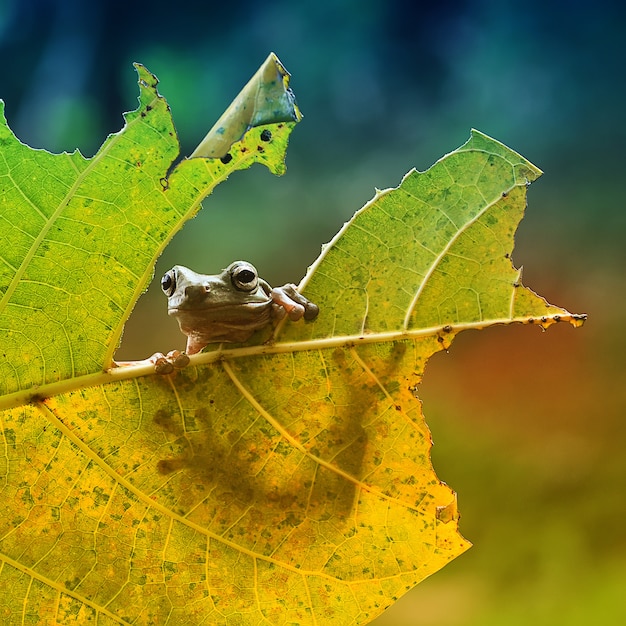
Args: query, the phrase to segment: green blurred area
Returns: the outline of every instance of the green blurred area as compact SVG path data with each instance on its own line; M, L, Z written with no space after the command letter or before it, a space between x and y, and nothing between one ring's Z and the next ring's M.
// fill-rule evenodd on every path
M241 2L219 5L191 2L135 4L102 1L0 0L0 92L11 128L31 147L94 153L106 135L121 128L123 111L136 108L137 85L131 62L140 61L160 78L160 92L169 100L184 154L189 154L271 50L293 75L291 83L305 118L292 135L285 176L277 179L259 167L235 175L204 202L204 210L179 233L156 265L156 278L177 262L211 274L239 257L252 261L272 284L299 280L324 243L380 188L396 186L409 168L427 169L437 158L463 144L472 126L502 141L546 171L530 189L528 214L518 233L514 262L524 266L524 283L556 304L590 316L583 329L498 328L459 336L449 353L433 358L422 386L423 407L435 441L432 459L439 476L459 493L462 532L475 547L411 592L374 623L378 625L489 626L626 623L625 440L626 387L624 369L626 305L624 286L626 216L623 197L625 10L619 2L565 3L475 1L428 3L375 0ZM185 344L175 322L167 318L158 283L137 303L117 358L139 358Z

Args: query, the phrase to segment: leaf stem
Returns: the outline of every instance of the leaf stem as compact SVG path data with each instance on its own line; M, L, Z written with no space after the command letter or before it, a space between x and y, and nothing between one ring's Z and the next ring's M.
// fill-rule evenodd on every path
M223 344L217 349L190 356L190 365L204 365L216 362L254 356L260 356L345 347L352 347L356 345L420 339L428 337L439 337L446 338L446 343L460 331L472 329L480 330L495 325L504 325L516 323L535 324L545 329L556 322L568 322L577 327L585 321L587 315L568 314L553 314L540 317L523 317L488 320L423 328L364 334L346 335L291 342L279 342L223 349ZM105 371L53 382L25 389L0 397L0 411L32 403L39 403L50 397L75 391L87 387L96 386L155 374L154 364L148 360L143 360L124 367L115 367Z

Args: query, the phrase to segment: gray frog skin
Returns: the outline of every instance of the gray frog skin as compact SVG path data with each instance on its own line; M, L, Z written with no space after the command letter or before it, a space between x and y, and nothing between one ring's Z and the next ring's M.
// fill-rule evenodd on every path
M186 353L190 355L201 351L206 345L216 342L244 342L257 330L266 326L274 319L279 319L286 314L293 320L301 319L312 320L318 316L319 308L299 293L293 283L272 289L267 282L260 278L254 266L245 261L235 261L219 274L213 275L199 274L183 266L175 266L164 275L161 281L162 290L168 298L168 314L177 318L181 330L187 337Z

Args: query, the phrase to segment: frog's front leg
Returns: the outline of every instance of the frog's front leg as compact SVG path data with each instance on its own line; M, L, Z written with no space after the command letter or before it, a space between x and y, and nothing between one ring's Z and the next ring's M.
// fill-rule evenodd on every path
M274 310L280 318L285 312L293 322L302 318L308 321L316 319L319 313L319 307L298 292L295 284L287 284L281 287L271 289L269 294L272 299L274 305Z

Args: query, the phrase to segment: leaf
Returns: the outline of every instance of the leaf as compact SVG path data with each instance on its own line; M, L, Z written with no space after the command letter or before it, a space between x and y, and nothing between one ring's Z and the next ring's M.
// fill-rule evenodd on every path
M155 79L140 66L140 108L127 116L125 129L108 139L94 159L35 151L17 142L6 126L2 131L2 215L5 223L2 256L2 433L0 529L0 615L6 622L72 623L98 619L98 624L366 624L408 589L469 547L457 530L456 495L436 477L430 462L430 437L415 391L427 359L465 329L519 321L546 327L560 319L579 325L583 319L549 304L522 286L510 260L514 231L524 211L526 186L540 174L530 163L492 139L474 131L469 142L423 173L409 172L398 189L380 192L346 224L313 264L301 287L321 307L320 317L312 324L284 322L245 345L216 346L191 358L191 366L173 376L156 376L150 364L108 369L126 317L150 278L155 258L213 185L233 170L261 160L278 173L292 122L272 124L269 145L261 144L261 128L251 128L228 150L233 159L189 158L170 168L178 147L165 102L155 92ZM274 74L286 90L286 72Z
M156 92L157 79L139 64L140 107L125 115L126 125L122 131L109 137L94 157L88 160L78 152L55 155L20 144L4 121L0 127L0 163L2 234L0 277L0 319L5 357L0 363L0 393L7 394L77 377L110 367L126 321L136 301L151 280L155 262L169 240L200 209L200 201L235 170L247 168L254 162L263 163L276 174L284 173L284 154L291 129L301 116L292 98L291 122L283 122L289 116L283 102L268 98L261 103L270 110L262 117L265 127L246 134L223 159L185 158L169 171L178 154L179 144L166 101ZM288 93L288 75L274 54L270 55L253 81L272 80L273 89ZM224 144L208 137L203 143L203 151L223 150ZM248 120L236 120L239 135L248 127ZM274 114L277 123L268 124Z

